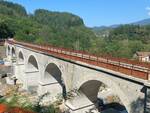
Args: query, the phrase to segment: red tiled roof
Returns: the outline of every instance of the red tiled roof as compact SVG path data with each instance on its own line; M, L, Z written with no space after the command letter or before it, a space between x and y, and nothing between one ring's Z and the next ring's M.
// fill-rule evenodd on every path
M146 56L150 56L150 52L137 52L135 53L139 56L146 57Z

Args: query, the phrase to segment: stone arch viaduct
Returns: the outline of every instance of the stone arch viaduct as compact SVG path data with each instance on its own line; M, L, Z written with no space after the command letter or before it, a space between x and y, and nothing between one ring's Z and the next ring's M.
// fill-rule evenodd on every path
M43 46L14 41L15 40L9 40L5 42L6 50L7 57L14 66L14 74L21 83L23 84L23 88L28 90L33 87L37 92L39 96L47 92L50 92L50 100L56 100L56 95L61 94L65 98L67 92L71 91L75 89L79 92L76 96L66 101L66 107L68 107L72 113L85 113L94 106L98 96L99 88L104 83L108 88L112 90L113 94L118 96L122 103L125 107L128 113L132 113L132 103L140 98L144 100L140 107L143 107L141 113L144 113L144 109L146 109L146 96L146 92L149 87L150 82L149 73L147 70L147 67L141 64L139 65L135 65L125 62L121 62L114 59L112 60L107 59L93 56L88 54L84 54L80 51L74 51L63 49L58 48L50 46ZM96 62L97 60L102 62Z

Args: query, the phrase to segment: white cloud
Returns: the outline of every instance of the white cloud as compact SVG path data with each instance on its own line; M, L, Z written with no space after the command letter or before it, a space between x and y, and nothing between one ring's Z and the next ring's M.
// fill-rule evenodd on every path
M150 15L150 11L146 14L148 14L149 17Z
M146 7L146 10L150 10L150 7Z
M147 12L148 10L148 14L150 17L150 7L146 7Z

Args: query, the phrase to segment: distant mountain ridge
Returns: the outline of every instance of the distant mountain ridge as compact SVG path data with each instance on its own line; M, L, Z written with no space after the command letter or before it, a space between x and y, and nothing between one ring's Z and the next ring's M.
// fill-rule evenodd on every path
M127 24L140 25L150 25L150 18L146 19L145 19L135 22L131 23L127 23ZM120 26L121 25L125 25L123 24L113 24L115 25L105 26L98 26L100 27L96 26L92 28L94 29L101 29L112 28L116 28Z
M137 25L150 25L150 18L149 18L147 19L146 19L132 23L132 24Z
M97 26L92 28L92 32L93 30L96 35L97 36L108 36L109 32L109 31L122 25L126 25L124 24L113 24L115 25L105 26L98 26L100 27ZM146 25L150 25L150 18L146 19L145 19L135 22L131 23L127 23L127 24L138 25L142 26Z

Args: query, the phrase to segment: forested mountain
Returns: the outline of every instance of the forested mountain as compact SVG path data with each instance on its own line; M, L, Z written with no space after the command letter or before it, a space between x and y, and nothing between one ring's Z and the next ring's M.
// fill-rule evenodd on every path
M101 32L99 32L98 28L94 28L94 30L91 29L93 28L87 28L84 24L83 20L79 17L73 14L65 12L54 12L42 9L39 9L35 10L34 14L27 14L25 9L23 6L9 2L4 1L0 1L0 38L14 37L17 40L25 41L35 43L46 44L50 44L56 46L74 49L87 51L92 53L102 55L106 54L107 55L111 55L115 57L121 57L132 58L133 54L137 51L150 51L150 25L142 25L144 26L132 24L130 25L120 25L116 27L114 27L114 26L110 28L104 27L101 28Z
M103 26L99 27L94 27L90 29L95 33L95 35L98 37L105 37L109 35L109 32L114 28Z
M96 42L99 50L96 50L96 52L106 54L111 54L113 56L117 57L121 57L132 58L134 54L138 51L150 51L150 25L143 26L137 25L127 24L129 25L121 25L118 27L110 30L108 36L100 37L99 35L99 41ZM98 47L99 46L101 47ZM103 49L100 49L101 48Z
M43 24L46 25L52 26L58 28L67 28L73 26L71 27L76 26L84 26L83 20L79 17L70 13L64 12L63 13L57 12L52 12L47 10L41 9L39 9L35 11L34 16L33 18L38 22Z
M83 20L79 17L70 13L64 12L54 12L42 9L39 9L35 10L34 14L28 15L24 7L20 5L9 2L4 1L0 1L0 21L1 35L3 32L3 36L2 34L0 38L13 37L18 40L33 42L38 43L46 43L51 44L57 46L75 49L82 50L86 50L88 51L92 45L91 41L95 38L96 38L94 34L90 29L85 27ZM9 33L5 34L6 32L1 30L5 30ZM2 28L6 27L5 28L5 29Z
M108 35L111 30L119 27L124 24L113 24L115 25L105 26L95 27L91 28L92 30L92 32L93 30L95 34L99 36L103 36ZM150 18L142 20L135 22L130 23L127 25L136 25L143 26L150 25Z
M8 2L6 2L2 0L0 2L0 14L4 14L10 16L10 15L17 16L27 16L27 13L24 7L20 5Z

